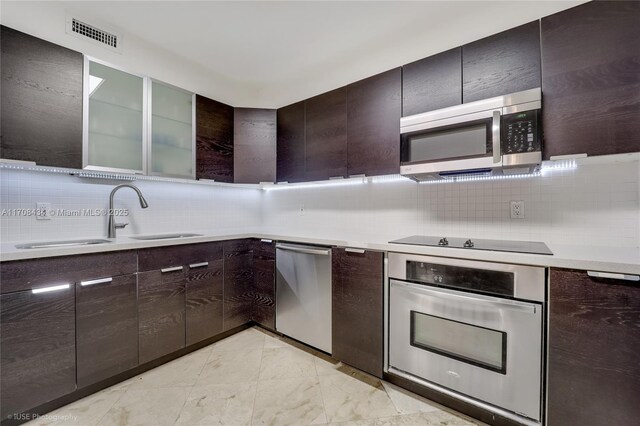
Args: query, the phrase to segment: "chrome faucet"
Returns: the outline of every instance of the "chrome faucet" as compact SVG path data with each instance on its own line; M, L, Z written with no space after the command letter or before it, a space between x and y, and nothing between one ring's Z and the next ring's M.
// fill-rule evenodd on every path
M113 188L110 194L109 201L109 209L108 213L109 217L108 222L108 238L116 238L116 229L122 229L129 224L127 223L115 223L115 219L113 213L113 202L115 193L120 189L126 187L133 189L138 195L141 208L147 208L148 204L142 194L140 190L136 187L130 184L120 184Z

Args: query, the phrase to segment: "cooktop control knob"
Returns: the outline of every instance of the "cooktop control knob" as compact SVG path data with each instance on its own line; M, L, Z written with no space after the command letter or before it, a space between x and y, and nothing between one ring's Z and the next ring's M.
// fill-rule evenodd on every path
M473 240L469 239L464 243L464 247L467 248L473 248L474 246Z
M449 244L449 243L446 237L445 238L441 238L438 243L439 246L448 246Z

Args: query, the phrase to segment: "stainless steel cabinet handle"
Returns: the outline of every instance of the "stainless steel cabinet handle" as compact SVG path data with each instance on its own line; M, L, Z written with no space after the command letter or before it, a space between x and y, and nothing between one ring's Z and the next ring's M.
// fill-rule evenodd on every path
M343 249L347 252L362 254L366 253L364 249L348 248Z
M175 266L177 267L172 267L160 269L162 273L166 273L170 272L179 271L183 270L183 266Z
M500 134L501 136L500 127L500 121L501 115L500 111L495 110L497 111L493 111L492 129L493 149L493 163L499 163L501 158L501 151Z
M70 288L70 284L63 284L61 285L55 285L51 286L32 289L32 294L37 294L41 293L50 292L68 289Z
M209 265L209 263L207 262L200 262L202 263L198 263L190 264L189 267L190 268L192 269L195 268L205 267Z
M618 279L622 280L633 281L640 281L640 276L636 275L631 275L615 273L602 272L592 271L587 271L588 276L596 278Z
M269 244L273 242L273 240L271 239L261 239L261 242L265 243L269 243Z
M277 244L276 247L277 249L295 252L317 255L329 255L331 250L319 249L314 249L295 246L290 246L282 244Z
M87 286L99 284L108 283L112 282L114 280L110 277L108 278L97 279L91 280L81 281L80 284L82 286Z

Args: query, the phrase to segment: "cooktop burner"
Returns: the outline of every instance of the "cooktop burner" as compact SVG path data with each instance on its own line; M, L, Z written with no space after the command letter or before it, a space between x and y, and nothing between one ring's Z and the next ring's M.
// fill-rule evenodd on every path
M527 241L499 240L483 239L452 238L416 235L393 241L389 243L429 246L457 248L476 250L481 250L511 252L547 255L554 255L544 242Z

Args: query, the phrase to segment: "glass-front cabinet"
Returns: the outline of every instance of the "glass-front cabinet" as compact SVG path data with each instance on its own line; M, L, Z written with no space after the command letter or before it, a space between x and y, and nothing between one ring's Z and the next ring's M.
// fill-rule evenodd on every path
M159 175L165 175L183 177L194 177L195 153L194 145L195 137L195 121L194 94L156 81L152 81L150 93L151 115L151 140L149 158L150 169L148 174Z
M132 73L85 56L84 85L83 168L89 170L194 178L195 160L195 115L194 94L178 88L153 80L148 77Z

